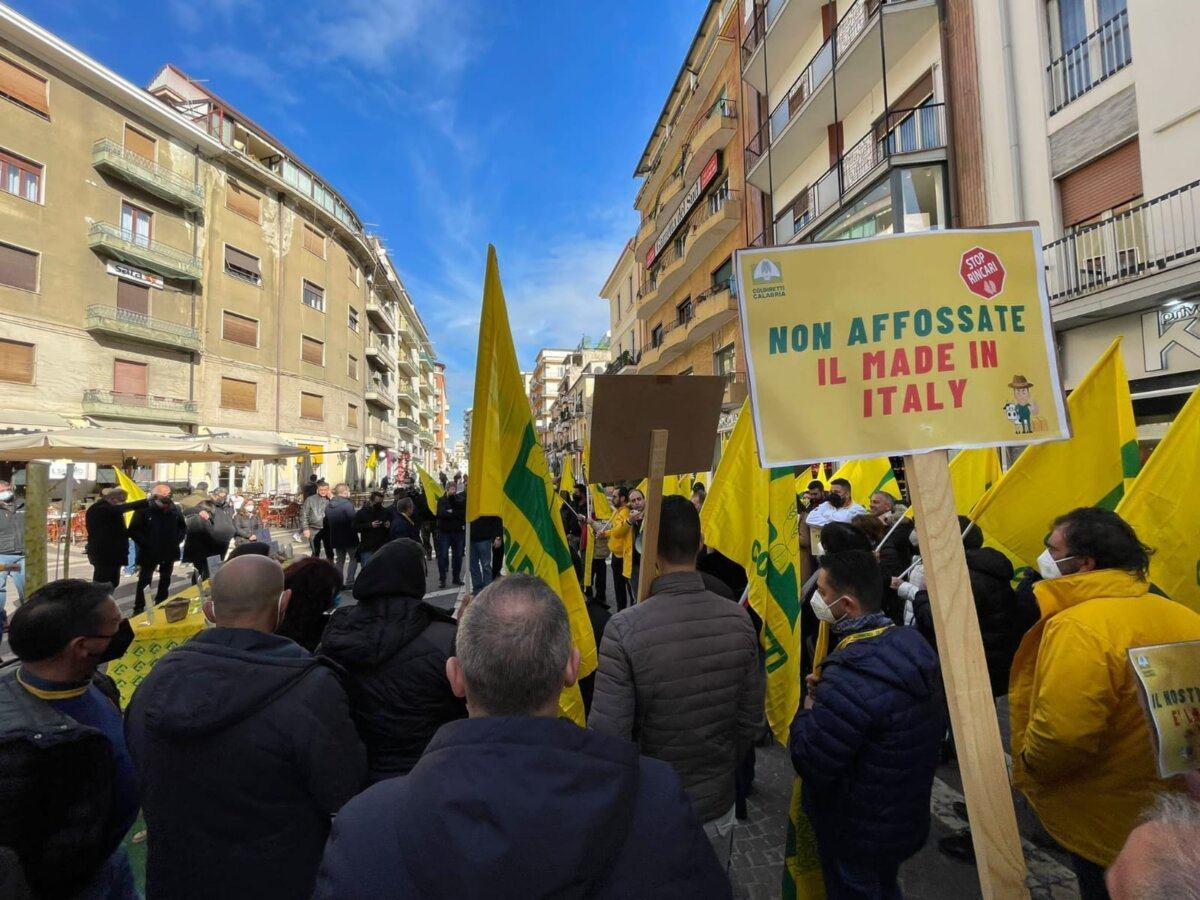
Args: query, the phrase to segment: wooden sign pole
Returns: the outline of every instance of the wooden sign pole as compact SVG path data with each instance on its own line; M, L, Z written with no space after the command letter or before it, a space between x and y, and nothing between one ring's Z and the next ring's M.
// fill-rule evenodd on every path
M956 749L958 755L982 895L986 900L1028 897L1025 866L990 683L955 508L946 451L905 456L905 469L913 503Z
M648 470L648 483L641 531L642 546L639 583L637 587L637 599L640 603L648 597L657 565L657 549L660 513L662 502L662 489L667 457L668 431L664 429L654 429L651 433L651 439Z
M32 461L26 466L25 512L24 530L25 536L25 597L29 597L47 582L47 517L49 501L49 463L40 461Z

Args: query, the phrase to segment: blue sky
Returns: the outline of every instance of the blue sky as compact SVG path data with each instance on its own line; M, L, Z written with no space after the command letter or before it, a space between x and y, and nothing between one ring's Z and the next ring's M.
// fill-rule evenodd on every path
M596 295L637 221L631 204L638 184L630 177L705 7L704 0L568 0L518 3L505 0L342 0L318 3L281 0L6 0L22 12L138 85L145 85L163 62L174 62L267 128L338 189L387 244L448 368L453 436L461 436L462 411L470 405L484 258L488 241L497 246L518 353L525 368L541 346L574 346L584 332L596 338L608 328L607 307Z

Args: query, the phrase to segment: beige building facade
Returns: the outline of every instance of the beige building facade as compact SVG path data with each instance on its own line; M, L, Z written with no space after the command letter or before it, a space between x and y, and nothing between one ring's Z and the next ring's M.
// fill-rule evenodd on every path
M614 372L635 372L644 343L643 322L637 315L637 297L644 269L637 261L632 238L624 246L599 295L608 304L610 328L610 350Z
M397 428L402 359L433 355L428 335L384 248L365 232L355 213L332 187L261 127L174 66L165 66L144 91L10 10L0 6L0 333L0 376L6 396L0 427L23 429L89 424L157 431L232 431L310 446L319 472L332 480L343 476L348 455L356 454L360 474L369 451L398 463L406 449ZM257 471L158 471L158 477L258 480L258 489L295 487L294 464Z

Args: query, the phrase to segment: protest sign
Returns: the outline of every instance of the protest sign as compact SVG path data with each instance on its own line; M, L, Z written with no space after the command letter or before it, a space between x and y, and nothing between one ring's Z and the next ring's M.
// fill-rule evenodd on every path
M1200 640L1168 644L1129 648L1128 655L1139 690L1139 698L1146 713L1155 754L1158 776L1167 778L1200 768Z
M735 267L760 457L763 466L799 465L827 459L889 456L930 450L1031 444L1070 437L1058 374L1037 227L939 231L862 240L739 250ZM801 415L796 407L799 396L806 401Z

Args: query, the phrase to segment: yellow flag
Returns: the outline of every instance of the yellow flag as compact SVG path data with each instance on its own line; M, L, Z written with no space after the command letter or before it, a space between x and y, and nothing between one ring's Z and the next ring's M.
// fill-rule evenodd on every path
M1163 439L1154 450L1131 488L1115 510L1132 526L1140 539L1154 549L1150 562L1150 579L1171 598L1200 613L1200 548L1195 537L1200 533L1200 508L1196 501L1200 479L1200 391L1195 389Z
M373 448L365 463L365 468L373 471L377 468L378 460L378 456L377 449Z
M1002 474L999 458L996 448L978 448L959 452L949 464L949 470L955 501L956 510L959 515L969 516L974 507L992 485L998 482Z
M614 511L603 490L599 485L593 484L588 486L592 500L592 511L596 518L603 522L613 517Z
M426 502L430 512L436 514L437 501L440 499L444 492L438 480L431 475L422 467L418 463L416 466L418 476L424 491Z
M785 745L800 698L800 650L799 549L793 468L760 469L752 418L746 402L725 449L701 514L704 542L744 567L748 575L748 602L763 621L761 641L766 653L766 709L768 721L777 739Z
M119 487L125 490L127 495L127 502L139 500L146 498L146 493L131 479L119 468L113 467L117 478ZM125 523L128 528L134 514L131 510L130 512L125 513Z
M648 478L644 478L631 490L636 490L646 497L648 490Z
M866 506L872 494L878 491L885 491L896 497L900 495L899 487L889 459L885 457L872 458L846 461L832 476L831 481L841 478L851 483L852 500Z
M573 464L574 460L573 456L566 456L564 459L559 488L560 491L565 492L569 495L573 492L575 485L575 478L573 472Z
M1002 478L981 498L972 513L988 544L1006 553L1016 566L1035 566L1052 520L1076 508L1092 505L1114 510L1138 473L1140 460L1130 393L1118 339L1114 341L1070 395L1067 401L1073 436L1070 440L1033 445L1023 451Z
M485 278L475 379L470 458L471 488L467 493L467 517L472 520L484 514L502 517L507 571L527 573L542 578L562 600L570 620L573 640L581 655L580 677L595 671L597 660L596 646L585 603L574 569L545 456L537 438L514 347L494 247L489 245ZM584 709L577 685L563 692L560 702L562 712L582 726L584 722Z

